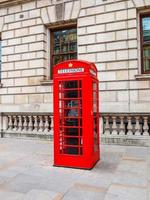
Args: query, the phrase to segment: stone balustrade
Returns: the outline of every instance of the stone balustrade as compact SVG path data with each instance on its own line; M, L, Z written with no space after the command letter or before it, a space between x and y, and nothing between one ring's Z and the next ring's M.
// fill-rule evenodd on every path
M108 144L122 144L127 145L125 144L133 145L131 144L137 145L150 146L150 115L138 114L133 115L127 114L102 114L100 118L100 128L101 142ZM24 136L46 138L53 138L53 113L47 114L39 114L41 113L34 114L28 113L24 114L12 113L10 114L5 114L1 115L0 126L1 136L8 137L16 136L20 137Z
M101 121L102 120L103 127L101 126L103 129L101 132L101 134L102 142L109 143L114 143L119 144L117 143L126 144L135 144L137 143L145 146L145 144L149 146L150 134L150 115L138 114L133 115L127 114L103 114Z
M51 114L47 115L37 114L19 114L15 113L13 114L3 115L2 118L3 124L2 131L3 135L10 136L14 135L23 136L46 136L51 137L53 134L53 115Z

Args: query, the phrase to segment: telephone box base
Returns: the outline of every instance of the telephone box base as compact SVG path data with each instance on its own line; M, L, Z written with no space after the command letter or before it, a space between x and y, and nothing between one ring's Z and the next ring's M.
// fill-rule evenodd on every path
M65 165L61 165L57 164L59 165L55 164L52 166L57 167L61 167L66 168L79 169L92 170L95 166L100 160L97 160L95 163L94 162L92 166L88 166L87 168L87 166L83 167L79 166L71 166Z

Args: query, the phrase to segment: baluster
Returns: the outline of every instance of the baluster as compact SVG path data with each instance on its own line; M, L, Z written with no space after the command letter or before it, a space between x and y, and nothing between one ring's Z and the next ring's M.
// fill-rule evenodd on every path
M8 129L6 130L11 131L12 131L13 127L12 117L13 118L10 114L10 116L8 116Z
M104 122L103 117L99 117L99 121L98 119L99 124L100 134L104 134Z
M32 132L33 128L33 123L32 116L29 116L28 131L28 132Z
M149 131L148 133L149 128L148 123L148 117L143 117L144 121L143 130L144 130L143 135L145 136L149 136Z
M104 135L110 135L110 127L109 120L109 116L106 116L104 117L106 121L104 129Z
M138 116L135 117L136 122L135 127L135 135L140 136L141 134L141 127L139 121L140 121L140 117Z
M2 138L3 136L3 132L7 132L9 127L8 125L9 121L9 120L8 116L4 115L2 116L1 114L0 119L0 131L2 131L0 135L1 135Z
M118 133L117 129L116 116L112 116L113 123L112 126L112 135L117 135Z
M34 127L33 131L36 132L38 132L38 127L37 116L33 116L34 120Z
M49 132L49 127L48 116L45 116L44 131L45 132Z
M14 126L13 131L17 131L17 127L18 129L17 124L17 116L12 117L14 118Z
M39 126L39 132L43 132L43 116L39 116L39 121L40 119Z
M51 119L50 122L50 129L51 127L50 131L51 129L51 135L53 135L54 131L54 117L52 116L49 118Z
M124 118L123 116L120 116L120 122L119 131L119 135L125 135L125 131Z
M127 128L128 130L127 135L133 135L133 126L131 120L133 119L129 116L128 118L127 116L128 122Z
M18 116L19 120L18 125L18 130L16 131L22 131L22 116Z
M27 132L28 126L27 120L27 116L23 116L23 130L21 131Z

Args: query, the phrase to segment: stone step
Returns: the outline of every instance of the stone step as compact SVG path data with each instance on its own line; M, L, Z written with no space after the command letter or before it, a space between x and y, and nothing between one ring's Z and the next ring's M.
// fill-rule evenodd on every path
M53 138L53 136L51 135L45 135L41 133L42 134L38 134L30 133L32 134L26 133L18 133L20 132L16 133L18 132L11 133L5 132L7 133L3 133L3 137L6 138L14 138L12 137L17 138L29 138L33 139L31 138L36 139L42 139L46 140L44 139L48 140L52 140Z
M102 136L101 139L101 144L109 144L113 145L114 143L114 145L135 146L150 147L150 137L148 136L133 136L127 137L129 136L125 137L127 136Z

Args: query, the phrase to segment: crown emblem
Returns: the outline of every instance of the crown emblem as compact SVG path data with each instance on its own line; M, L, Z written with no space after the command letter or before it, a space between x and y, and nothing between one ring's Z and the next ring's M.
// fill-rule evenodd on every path
M71 63L69 63L68 66L71 67L74 65Z

